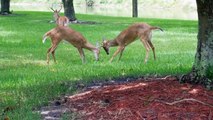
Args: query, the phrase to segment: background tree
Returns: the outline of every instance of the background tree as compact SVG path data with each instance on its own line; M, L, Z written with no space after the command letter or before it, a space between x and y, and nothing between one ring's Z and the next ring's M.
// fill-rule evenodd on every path
M198 20L198 36L197 51L195 57L195 59L191 73L188 74L183 76L181 80L185 82L187 82L199 84L204 84L207 88L212 89L213 89L213 6L213 0L196 0L197 4Z
M68 17L70 21L75 21L76 20L74 7L73 4L73 0L62 0L64 8L64 12L65 16L67 16Z
M132 13L133 11L132 16L133 17L138 17L138 0L132 0Z
M10 10L10 0L1 0L1 14L2 14L6 15L11 13Z

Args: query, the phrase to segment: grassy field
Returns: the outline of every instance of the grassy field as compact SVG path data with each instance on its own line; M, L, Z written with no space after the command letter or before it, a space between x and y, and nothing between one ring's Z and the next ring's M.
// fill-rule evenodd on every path
M128 46L124 52L122 59L118 63L117 58L110 64L109 60L116 48L112 48L109 56L107 56L102 48L99 61L95 63L93 54L85 49L86 59L86 64L82 64L81 60L76 48L66 43L61 43L56 51L56 58L58 63L54 64L52 58L50 65L46 65L46 52L50 45L50 40L47 40L45 44L42 43L42 38L43 34L54 27L55 25L48 22L52 19L52 13L44 12L17 12L13 15L9 16L0 16L0 79L0 116L7 107L15 107L15 110L6 113L13 120L38 120L40 115L32 111L40 106L47 105L49 101L59 96L67 94L71 94L75 92L75 83L79 81L84 82L89 82L93 80L104 80L129 77L152 76L178 75L189 72L193 63L197 41L197 21L188 21L161 19L130 18L118 17L113 17L82 15L77 14L77 19L85 21L94 21L99 24L71 24L70 27L80 32L94 44L98 41L100 42L103 36L108 39L112 39L118 35L120 31L124 29L131 24L137 22L146 22L154 26L160 26L165 32L154 31L152 40L156 49L157 61L153 60L152 52L150 52L150 58L147 64L144 64L145 50L142 44L139 40Z

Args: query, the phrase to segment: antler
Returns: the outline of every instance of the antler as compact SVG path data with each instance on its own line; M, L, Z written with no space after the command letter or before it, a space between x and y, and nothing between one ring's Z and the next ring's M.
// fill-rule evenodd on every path
M62 4L60 4L60 6L59 10L55 9L53 9L53 5L55 4L52 4L52 7L49 8L54 12L60 12L62 8Z
M54 4L52 4L52 6L50 8L53 12L58 11L53 9Z
M54 12L56 11L51 7L50 9Z
M60 4L60 9L57 11L60 12L62 8L62 4Z

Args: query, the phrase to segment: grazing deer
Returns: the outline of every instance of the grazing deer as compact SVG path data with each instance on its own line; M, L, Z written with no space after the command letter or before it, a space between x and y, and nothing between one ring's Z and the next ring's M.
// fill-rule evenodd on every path
M152 50L154 55L154 59L156 59L155 53L155 49L151 41L152 34L152 30L158 29L162 31L163 31L162 29L158 27L154 27L149 25L146 23L137 23L130 26L126 29L121 32L115 39L111 40L103 40L102 46L108 55L109 53L109 48L111 47L118 46L118 48L115 52L110 60L110 63L116 57L119 52L120 54L120 56L118 60L120 60L122 56L124 50L126 46L133 42L134 41L138 38L140 39L146 49L146 54L144 62L145 64L147 61L149 56L149 52L152 47Z
M47 62L49 65L49 57L51 52L53 57L55 63L56 63L55 54L55 50L60 42L63 40L65 40L71 44L78 49L78 51L80 54L81 60L82 58L82 63L85 63L85 55L83 49L84 48L89 50L93 52L94 52L95 58L97 62L99 58L99 48L98 46L94 46L85 39L82 34L68 27L64 26L56 26L58 27L54 28L46 33L44 34L43 39L43 43L45 42L48 37L50 37L51 38L52 46L48 49L47 54Z
M55 10L51 7L50 9L54 12L53 17L54 17L54 21L55 21L57 25L62 26L68 26L69 22L69 18L68 18L65 16L60 16L60 12L62 8L62 5L60 5L60 9L58 11L57 9Z

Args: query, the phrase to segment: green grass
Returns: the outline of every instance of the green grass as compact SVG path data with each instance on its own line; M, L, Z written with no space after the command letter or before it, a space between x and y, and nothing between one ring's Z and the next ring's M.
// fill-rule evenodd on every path
M70 27L80 32L94 44L98 41L100 42L103 36L108 39L112 39L118 35L120 31L124 29L131 24L137 22L146 22L154 26L159 26L164 29L164 32L158 31L153 31L153 43L156 49L157 61L152 60L154 59L151 51L148 63L144 65L145 50L142 44L139 40L128 46L124 52L122 59L118 63L117 58L110 64L109 60L116 48L111 48L109 57L107 56L102 48L99 62L94 61L93 53L85 50L87 64L82 64L80 57L76 49L71 45L63 43L60 44L56 51L56 58L58 63L54 64L52 58L50 65L46 65L46 52L50 45L50 40L47 40L45 44L42 44L42 35L56 25L48 23L52 18L52 13L42 12L18 12L11 16L1 16L0 19L0 71L0 115L6 107L12 106L16 106L16 110L6 113L13 120L38 120L40 115L33 112L33 109L46 104L51 100L59 96L75 92L75 82L80 81L88 82L92 80L102 80L129 77L151 76L155 75L159 76L170 75L179 75L189 72L192 66L196 49L197 39L197 21L170 20L166 19L124 18L126 17L111 17L88 15L77 15L78 20L93 21L100 23L91 25L85 24L71 24Z

